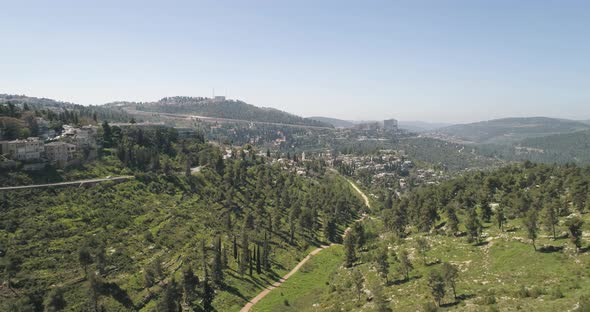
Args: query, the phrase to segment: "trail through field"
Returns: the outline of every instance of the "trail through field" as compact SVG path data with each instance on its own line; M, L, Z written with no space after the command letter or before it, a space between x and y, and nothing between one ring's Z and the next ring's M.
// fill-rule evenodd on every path
M317 254L323 250L330 247L335 244L329 245L323 245L317 248L312 251L302 260L287 274L261 292L255 297L247 303L239 312L247 312L257 303L267 295L274 289L279 287L294 274L313 256ZM363 199L367 207L370 208L370 203L368 198L352 181L348 180L349 183L355 191L359 193ZM364 220L368 215L365 215L354 221L357 222ZM345 229L343 236L351 229L350 225L349 227Z

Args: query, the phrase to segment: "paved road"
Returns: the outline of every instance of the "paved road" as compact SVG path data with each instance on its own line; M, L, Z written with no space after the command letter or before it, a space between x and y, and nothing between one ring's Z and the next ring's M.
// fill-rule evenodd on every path
M294 124L275 123L271 122L255 121L239 119L235 119L215 117L210 117L197 115L183 114L178 114L158 112L140 111L135 109L127 108L123 109L128 113L134 115L141 115L146 116L159 115L168 117L172 118L185 119L198 119L205 122L230 123L247 123L288 127L311 129L334 130L334 128L330 127L315 126Z
M0 191L18 190L23 189L37 188L54 187L75 185L79 185L97 183L108 181L113 181L126 180L134 178L134 176L116 176L118 177L101 178L81 180L64 182L52 183L48 184L26 185L20 186L0 187Z
M277 281L270 286L265 289L261 292L255 297L246 304L239 312L247 312L257 303L267 295L274 289L279 287L288 279L294 274L313 256L317 254L323 250L334 245L335 244L325 245L319 247L312 251L302 260L287 274ZM351 185L363 198L367 207L370 208L370 203L368 197L352 182L349 179L348 181ZM364 215L359 219L354 222L358 222L364 220L368 215ZM349 227L344 231L343 238L348 231L350 231L351 227Z

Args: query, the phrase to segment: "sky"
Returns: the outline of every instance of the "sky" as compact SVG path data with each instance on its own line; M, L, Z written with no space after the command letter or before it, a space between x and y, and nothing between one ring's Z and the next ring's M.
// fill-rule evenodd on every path
M167 96L202 96L223 95L259 106L273 107L304 116L325 116L355 120L395 119L458 123L513 116L544 116L590 120L590 1L499 0L367 1L296 0L241 1L126 1L0 0L0 92L50 98L82 104L101 104L113 101L154 101Z

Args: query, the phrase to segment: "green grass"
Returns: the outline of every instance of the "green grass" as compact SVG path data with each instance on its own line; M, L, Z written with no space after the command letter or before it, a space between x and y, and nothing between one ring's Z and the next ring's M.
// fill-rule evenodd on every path
M460 271L457 283L457 294L462 297L455 305L449 291L443 302L449 305L440 310L465 311L561 311L574 310L583 295L590 289L590 252L576 254L567 238L552 240L542 230L536 246L564 246L563 250L556 252L535 251L526 236L525 231L518 220L511 220L508 225L515 228L515 232L501 232L492 224L487 224L485 229L486 243L476 246L467 242L465 237L450 237L442 235L415 234L401 241L396 240L387 235L370 241L366 252L360 254L360 259L355 268L361 271L364 277L364 291L369 293L375 283L386 284L375 274L370 254L378 244L386 244L396 251L402 248L408 250L415 268L410 275L410 280L405 282L397 271L398 265L390 256L391 267L389 280L394 282L384 286L384 293L393 311L422 311L425 303L433 302L427 283L427 277L430 271L440 269L440 262L450 262L458 267ZM334 259L327 253L313 260L327 262L321 269L314 268L311 274L297 273L286 283L286 287L275 290L259 303L254 311L323 311L327 310L360 311L372 311L375 307L364 292L359 301L352 287L351 270L341 267L342 257ZM427 266L416 253L414 243L416 236L424 236L432 247L427 253ZM584 215L585 222L590 222L590 215ZM330 285L326 285L326 277L330 278ZM284 299L289 301L289 306L285 306ZM590 243L586 237L584 247Z
M296 273L280 287L273 290L265 297L253 307L252 311L262 312L263 311L306 311L314 309L313 304L320 301L321 297L329 288L330 274L338 268L342 264L343 250L341 245L335 245L322 251L318 254L314 256Z

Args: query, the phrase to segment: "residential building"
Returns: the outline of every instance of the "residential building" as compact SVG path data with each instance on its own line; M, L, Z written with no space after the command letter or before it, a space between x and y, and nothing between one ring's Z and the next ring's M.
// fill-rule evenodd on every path
M74 159L76 151L76 145L68 143L62 142L52 142L45 145L45 150L46 156L52 164L62 167L66 166L68 162Z
M383 121L385 131L386 130L397 131L398 129L398 121L395 119L388 119Z
M40 159L44 150L43 142L36 137L30 137L24 140L0 141L0 151L5 157L13 160L26 161L34 161Z

